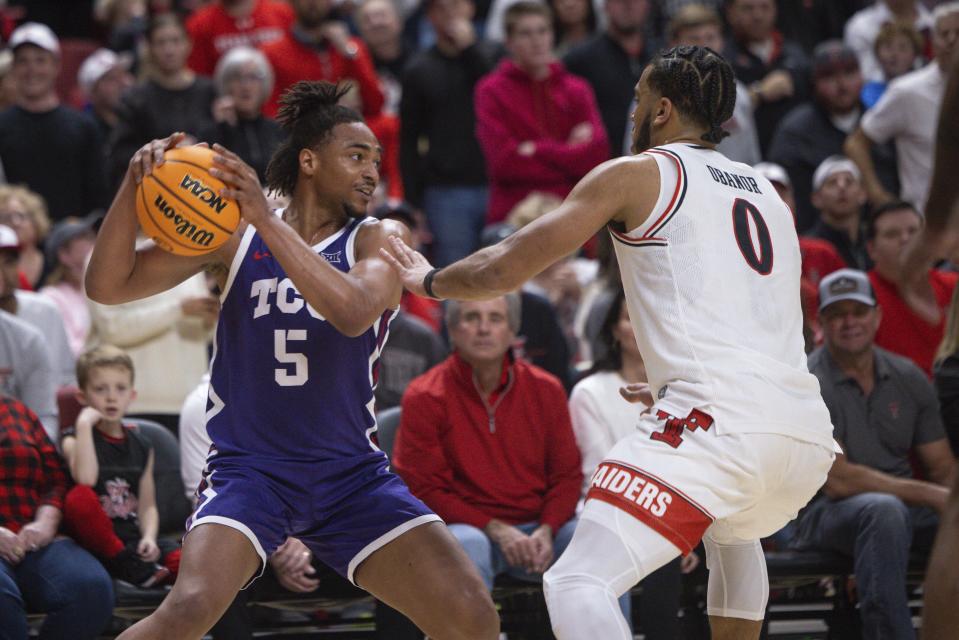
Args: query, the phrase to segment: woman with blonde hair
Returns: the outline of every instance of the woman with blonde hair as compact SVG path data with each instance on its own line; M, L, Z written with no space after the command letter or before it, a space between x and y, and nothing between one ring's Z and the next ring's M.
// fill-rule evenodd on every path
M0 185L0 224L8 226L16 232L20 245L19 269L20 273L20 288L31 290L36 288L44 272L44 254L40 247L50 228L50 223L45 202L41 196L23 186L15 185Z
M959 456L959 287L955 287L947 313L944 335L936 353L933 365L934 382L939 400L942 419L949 439L953 454Z

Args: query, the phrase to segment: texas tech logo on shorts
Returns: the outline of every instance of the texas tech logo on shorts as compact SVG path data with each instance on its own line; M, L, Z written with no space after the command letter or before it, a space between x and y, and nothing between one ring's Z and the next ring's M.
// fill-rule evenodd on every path
M714 421L712 416L694 408L686 418L678 418L661 410L657 410L657 419L665 421L665 426L663 432L655 432L650 435L650 439L663 442L674 448L678 448L683 441L682 435L685 430L693 431L699 428L707 430L711 427Z
M651 527L666 538L686 554L696 546L713 519L705 510L679 491L659 479L631 466L615 461L603 461L592 477L586 500L596 499L613 505Z

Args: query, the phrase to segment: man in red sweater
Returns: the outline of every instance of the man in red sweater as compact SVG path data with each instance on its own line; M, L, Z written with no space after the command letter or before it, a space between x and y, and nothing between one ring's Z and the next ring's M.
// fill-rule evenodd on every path
M305 80L337 82L348 78L358 86L364 118L381 113L384 103L384 97L368 50L362 40L350 36L345 24L331 18L332 0L291 0L296 20L290 29L279 39L262 47L275 73L273 94L264 107L264 115L274 118L279 110L279 96L297 81Z
M937 324L932 324L915 313L900 295L898 287L903 252L923 226L922 217L911 204L899 201L882 205L874 212L867 230L867 248L875 266L868 273L878 304L884 312L875 339L877 345L892 352L909 358L931 378L934 355L943 337L945 326L944 311L949 305L957 280L957 274L928 268L928 280L940 310L940 317Z
M294 15L289 3L283 0L218 0L195 11L186 21L186 27L193 45L188 62L189 67L197 74L212 77L217 61L231 49L239 46L260 47L281 38L293 23Z
M545 3L523 0L510 6L505 13L506 46L511 56L480 81L475 90L476 127L477 138L482 148L490 181L490 196L487 223L502 221L518 203L532 192L541 191L565 197L576 183L593 168L609 158L609 145L592 88L585 80L570 73L553 55L553 32L551 11Z
M447 360L410 383L402 402L402 418L394 449L393 465L415 494L443 518L475 564L489 588L500 572L523 578L538 579L570 541L575 525L574 513L582 481L580 456L572 429L565 393L558 379L531 364L514 359L510 347L520 323L520 300L516 293L483 302L447 302L447 325L454 352Z

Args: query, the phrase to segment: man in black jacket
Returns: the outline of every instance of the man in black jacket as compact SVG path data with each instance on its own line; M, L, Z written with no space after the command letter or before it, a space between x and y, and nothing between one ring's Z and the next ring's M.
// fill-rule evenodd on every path
M607 20L607 29L571 51L562 59L569 71L586 79L593 88L606 132L615 157L619 155L619 146L625 135L630 105L634 97L635 86L657 47L652 44L648 35L647 22L650 4L648 0L605 0L604 7Z
M496 45L478 38L471 22L474 12L473 0L427 0L427 15L437 34L436 44L412 58L404 74L400 106L401 132L400 162L406 198L414 205L423 209L434 237L433 259L438 266L449 264L477 249L481 231L485 222L488 196L483 156L475 136L474 87L478 80L493 69L502 53Z
M799 44L785 39L776 28L777 3L773 0L727 0L726 5L726 17L731 37L727 38L723 55L733 68L737 79L748 87L755 107L754 115L762 154L766 157L773 134L781 118L792 108L803 101L808 93L808 61Z
M786 114L777 128L767 155L769 160L784 167L788 172L794 188L797 208L795 212L798 231L802 234L815 225L819 215L811 201L813 175L817 168L826 158L843 153L843 145L847 135L856 129L863 112L860 99L863 81L856 53L836 40L820 44L815 50L812 68L814 99L796 107ZM897 192L895 150L890 145L876 148L873 157L874 162L880 169L884 184L890 184L892 192Z
M17 87L17 104L0 113L0 157L6 182L13 184L22 183L43 197L47 205L50 218L55 222L71 215L84 215L97 208L105 207L108 203L101 138L95 122L88 116L60 104L55 85L60 69L60 52L58 39L47 26L39 23L26 23L14 31L10 40L14 58L12 71Z

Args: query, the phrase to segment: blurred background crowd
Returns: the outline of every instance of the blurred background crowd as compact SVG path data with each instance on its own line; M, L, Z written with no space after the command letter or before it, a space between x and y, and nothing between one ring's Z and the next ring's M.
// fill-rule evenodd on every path
M127 351L135 368L137 393L129 415L160 423L181 439L186 493L191 493L203 464L202 414L212 335L219 312L218 293L203 274L157 296L117 306L98 305L84 296L83 276L101 218L135 151L149 141L182 130L194 141L217 142L239 154L262 176L284 134L275 120L281 93L299 79L351 83L345 102L361 112L383 147L381 177L370 215L399 219L411 227L416 245L440 267L502 239L550 210L597 164L630 152L633 91L646 63L662 48L686 43L720 51L736 72L737 106L719 150L763 174L793 210L803 261L802 295L807 353L830 354L840 366L865 331L865 346L913 368L885 411L905 415L911 402L922 409L910 431L876 435L884 452L912 461L904 466L864 453L857 462L897 477L945 483L959 445L959 314L954 296L959 256L945 256L928 274L943 314L937 324L914 314L897 293L899 257L923 223L939 107L959 36L959 3L928 0L56 0L0 1L0 306L0 394L20 401L37 417L53 445L76 418L76 359L89 348L109 343ZM572 519L587 479L607 448L632 427L626 405L614 412L619 385L646 380L624 306L615 256L605 230L579 250L530 280L512 298L445 308L433 301L406 296L380 363L376 411L415 405L402 416L396 466L416 493L448 520L481 529L492 519L515 525L549 519L554 536ZM472 415L423 404L441 392L481 408L490 419L513 421L524 434L498 454L514 456L504 472L530 495L518 496L487 471L470 475L466 450L449 444L448 426ZM863 284L873 317L828 313L836 294L821 281L844 268L848 286ZM537 394L562 401L511 404L497 369L486 385L489 361L545 386ZM464 482L473 488L456 500L490 505L480 515L428 499L437 482ZM926 465L924 445L944 437L949 461ZM0 507L0 532L31 522ZM457 387L459 367L476 374L477 387ZM0 465L0 504L15 482ZM867 406L880 395L858 385Z

